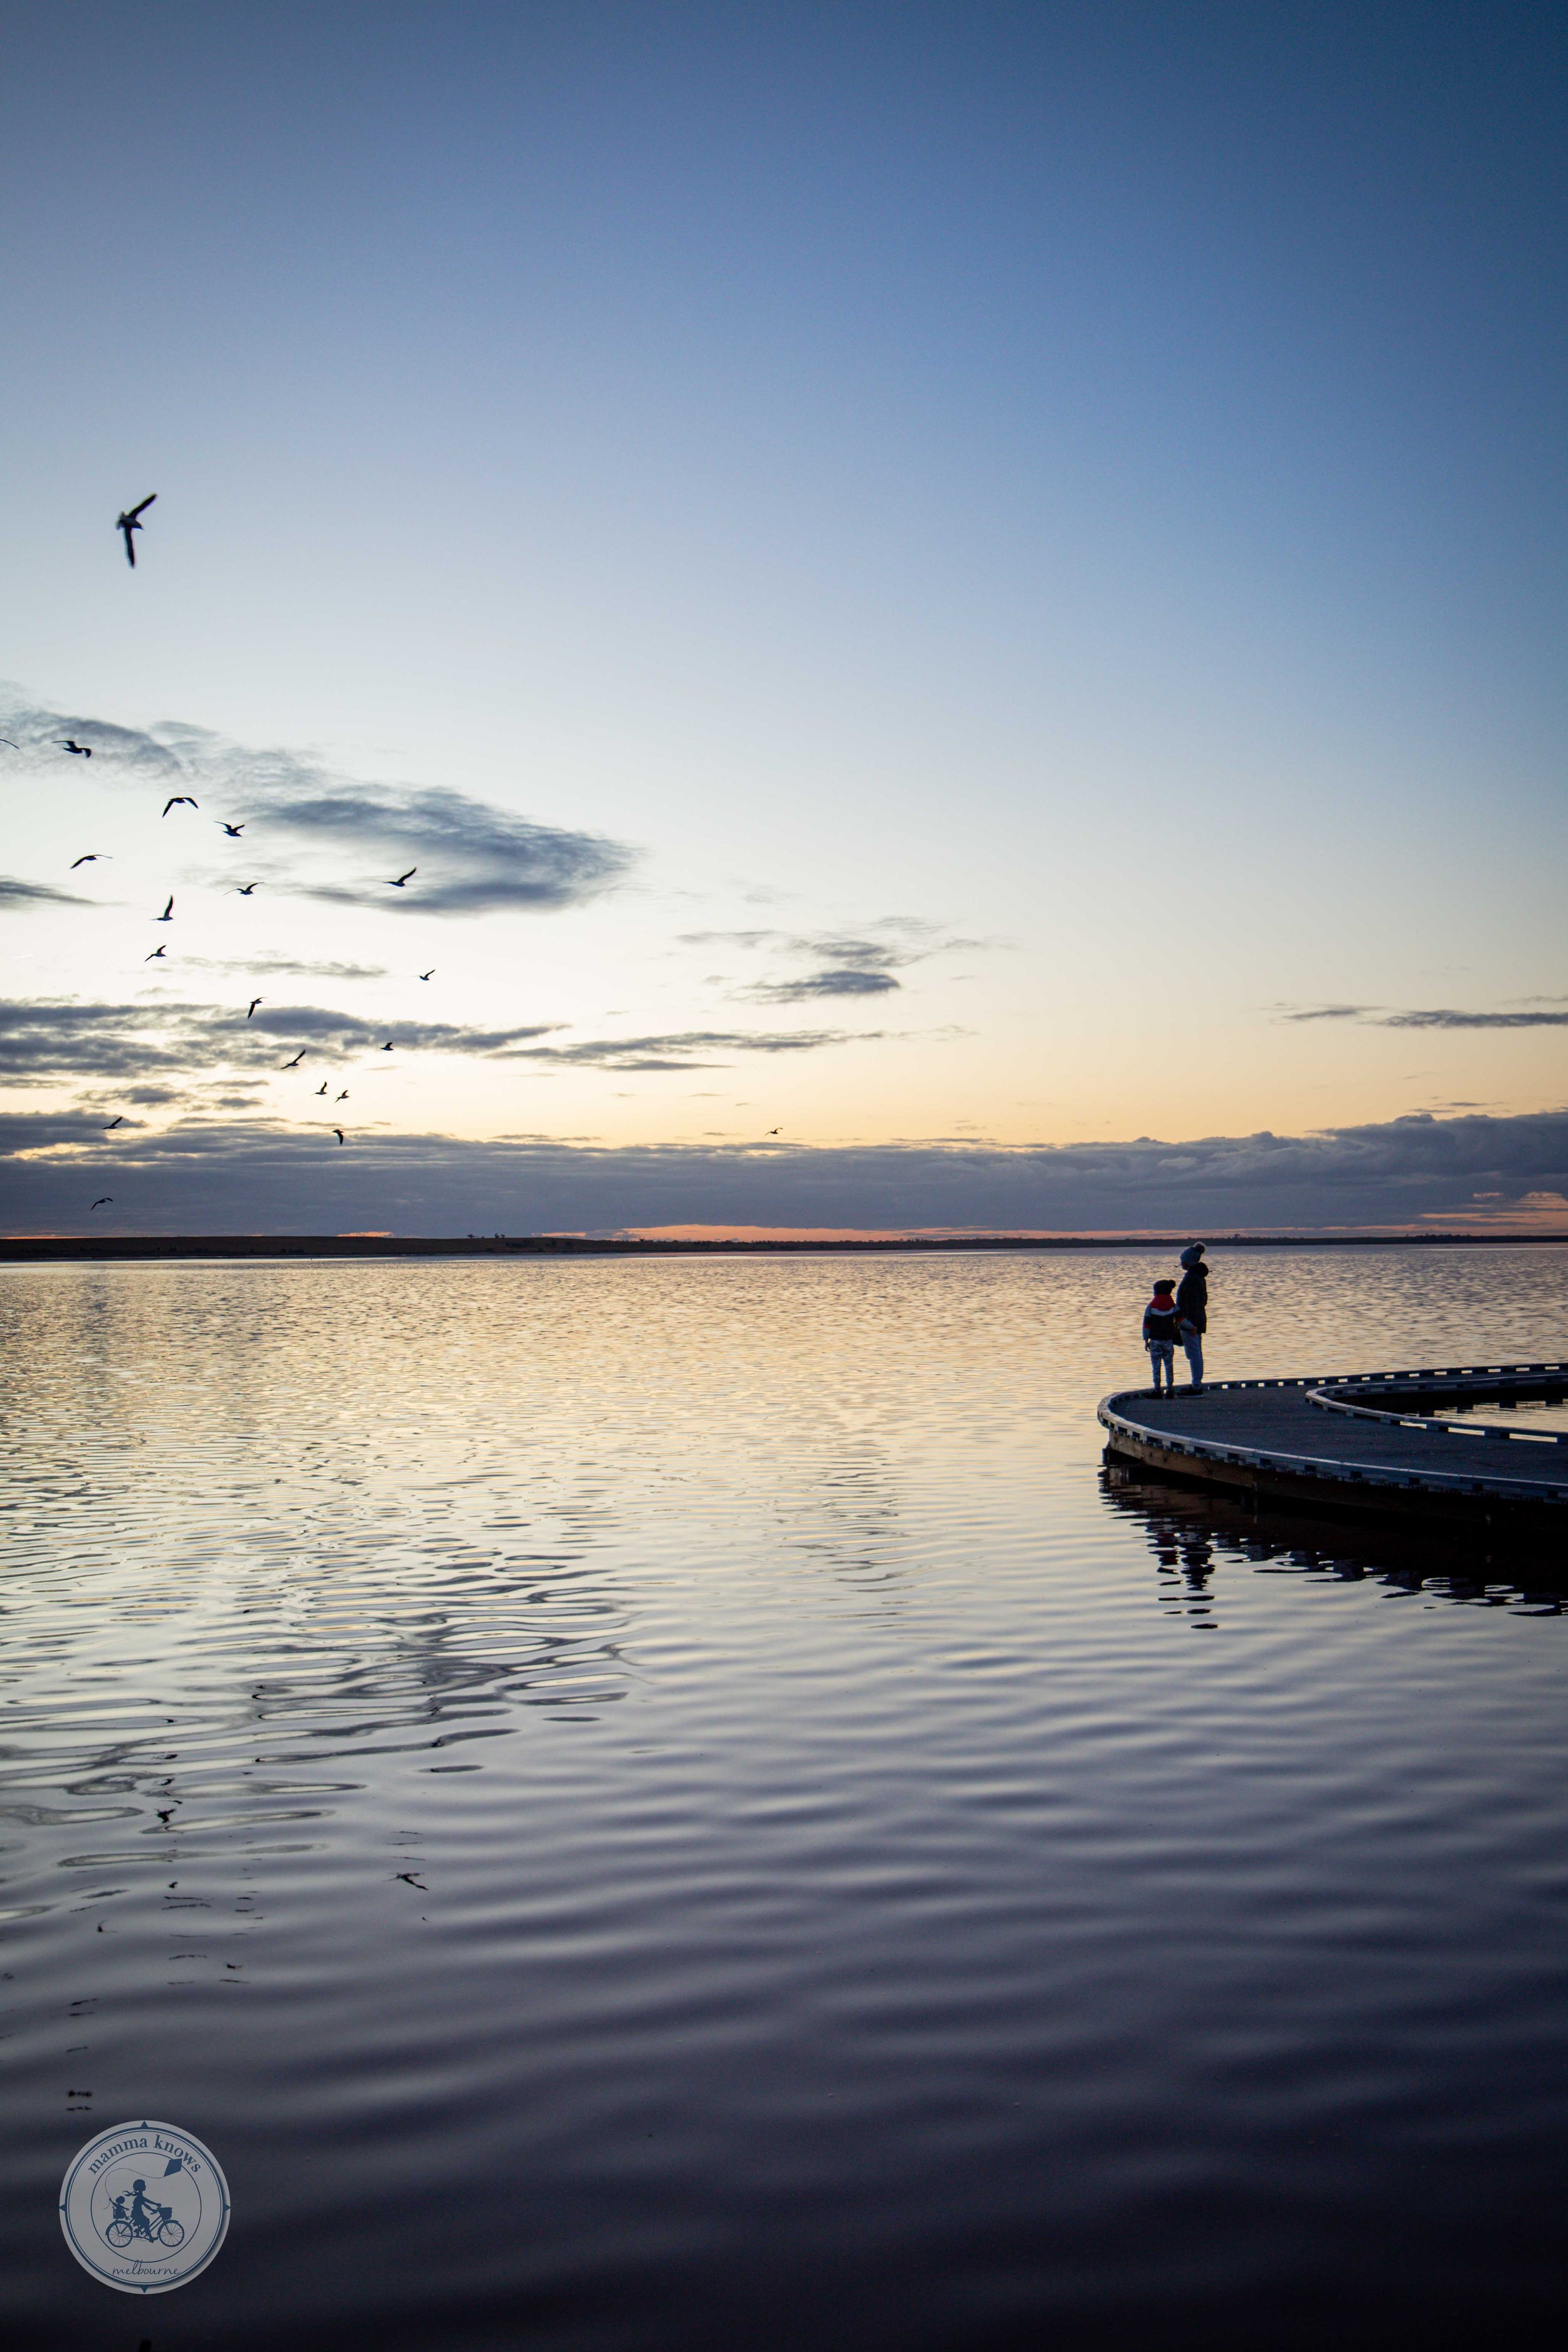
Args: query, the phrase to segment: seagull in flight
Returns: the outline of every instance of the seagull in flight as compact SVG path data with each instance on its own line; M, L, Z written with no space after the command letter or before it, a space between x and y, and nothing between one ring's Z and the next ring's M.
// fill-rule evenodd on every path
M113 1196L101 1196L90 1204L91 1210L95 1210L100 1206L112 1204Z
M144 958L144 961L157 960L164 957L166 951L165 945L162 944L148 956Z
M244 833L245 820L238 824L231 824L226 821L216 821L228 837L237 839Z
M305 1056L305 1049L301 1049L292 1060L280 1066L284 1070L291 1069L299 1066Z
M250 896L258 886L255 881L245 886L237 886L236 895Z
M166 903L164 910L156 919L161 922L166 922L172 920L172 910L174 903L174 898L172 893Z
M341 1128L334 1127L332 1130L340 1146L343 1145L345 1140L343 1132Z
M115 527L123 535L128 562L134 569L136 561L132 533L144 528L139 519L150 505L155 501L157 493L149 496L130 510L121 512Z
M344 1090L334 1100L339 1101L349 1099L349 1095L348 1090Z
M106 1133L110 1132L121 1124L123 1123L123 1115L117 1115L116 1118L110 1122L102 1131Z
M73 871L85 864L92 862L97 862L109 854L90 853L83 856L73 861L69 870Z
M190 805L194 809L200 805L193 797L185 795L172 796L166 803L162 814L165 817L174 805Z
M325 1096L329 1090L329 1082L323 1082L321 1087L316 1090L317 1094L321 1096Z
M387 887L404 887L417 871L417 866L405 870L403 875L389 881Z
M779 1137L782 1131L778 1127L767 1132L770 1137Z
M424 982L428 982L433 978L435 968L431 969L417 975L418 979Z
M64 739L62 746L69 754L90 758L92 754L91 747L81 746L73 739Z
M265 1002L264 998L259 996L250 1001L246 1016L247 1020L252 1017L256 1009Z
M391 1051L394 1049L393 1045L393 1041L387 1040L381 1050L385 1051Z

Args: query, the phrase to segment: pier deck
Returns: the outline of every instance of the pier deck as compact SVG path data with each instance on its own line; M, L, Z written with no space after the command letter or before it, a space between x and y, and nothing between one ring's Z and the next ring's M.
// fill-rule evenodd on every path
M1207 1383L1203 1393L1154 1397L1147 1388L1121 1391L1101 1400L1097 1416L1107 1432L1109 1453L1177 1479L1216 1486L1261 1500L1366 1515L1426 1517L1568 1537L1568 1433L1478 1420L1458 1423L1445 1418L1445 1408L1563 1399L1568 1392L1568 1361Z

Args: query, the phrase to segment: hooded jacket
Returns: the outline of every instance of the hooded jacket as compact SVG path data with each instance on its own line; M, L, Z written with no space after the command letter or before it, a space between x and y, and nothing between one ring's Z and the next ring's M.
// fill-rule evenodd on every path
M1183 1276L1175 1295L1175 1305L1178 1315L1201 1333L1206 1331L1206 1266L1200 1261L1192 1265Z

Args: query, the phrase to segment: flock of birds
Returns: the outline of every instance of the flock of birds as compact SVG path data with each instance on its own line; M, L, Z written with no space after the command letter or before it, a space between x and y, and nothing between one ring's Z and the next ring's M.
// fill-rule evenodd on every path
M128 564L136 568L135 534L144 528L141 519L157 499L154 492L118 516L115 528L122 535ZM161 815L164 820L177 807L199 811L199 803L190 794L173 794L166 800ZM61 748L68 755L90 761L94 748L69 736L62 740ZM233 822L219 818L217 826L230 841L241 841L246 829L246 821ZM387 887L405 889L419 872L416 865L386 880ZM85 853L72 860L69 871L106 859L107 853ZM170 924L174 919L174 897L172 892L154 921ZM301 1048L279 1068L289 1073L300 1067L309 1049ZM235 887L235 895L250 898L259 886L256 879ZM249 1001L244 1018L250 1021L266 1000L258 994ZM166 943L162 942L144 958L144 962L166 959ZM90 1202L91 1212L114 1204L114 1196L103 1195ZM125 1114L118 1114L102 1130L107 1136L124 1124ZM334 1124L330 1129L341 1148L347 1141L343 1129ZM350 1099L346 1087L333 1097L333 1108ZM416 975L422 982L435 979L435 966ZM330 1080L314 1090L318 1098L329 1096ZM389 1055L394 1051L394 1042L390 1037L379 1050ZM781 1136L779 1128L768 1131L770 1139Z
M128 564L136 568L135 533L144 529L141 518L156 499L155 492L118 516L115 527L123 538ZM199 809L199 803L193 795L180 793L168 796L161 814L165 820L175 808ZM94 748L69 736L62 740L61 748L69 756L91 760ZM240 841L245 834L247 821L218 820L217 826L230 841ZM416 866L387 880L387 887L404 890L419 870ZM71 861L69 871L107 859L107 853L85 853ZM174 895L170 893L161 912L153 919L161 924L174 920ZM292 1072L302 1064L309 1048L301 1048L279 1068ZM259 886L256 879L236 887L235 895L250 898ZM144 958L144 962L166 959L166 943L162 942ZM266 1000L258 995L250 1000L244 1016L248 1022ZM90 1202L91 1212L114 1204L114 1196L103 1195ZM125 1114L119 1114L102 1130L107 1136L124 1124ZM347 1142L343 1128L335 1124L330 1129L340 1148ZM426 983L435 979L435 966L416 976ZM332 1106L350 1100L348 1088L337 1093ZM328 1080L315 1090L318 1097L327 1097L331 1089ZM395 1047L390 1037L379 1050L389 1055Z

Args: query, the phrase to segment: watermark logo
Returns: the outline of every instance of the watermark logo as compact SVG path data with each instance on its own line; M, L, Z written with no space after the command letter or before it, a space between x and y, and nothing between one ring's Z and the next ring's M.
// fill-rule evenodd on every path
M81 2265L106 2284L129 2294L163 2293L188 2282L210 2263L224 2241L230 2211L227 2186L218 2163L199 2139L166 2125L144 2120L119 2126L96 2136L73 2158L61 2184L59 2212L66 2241Z

